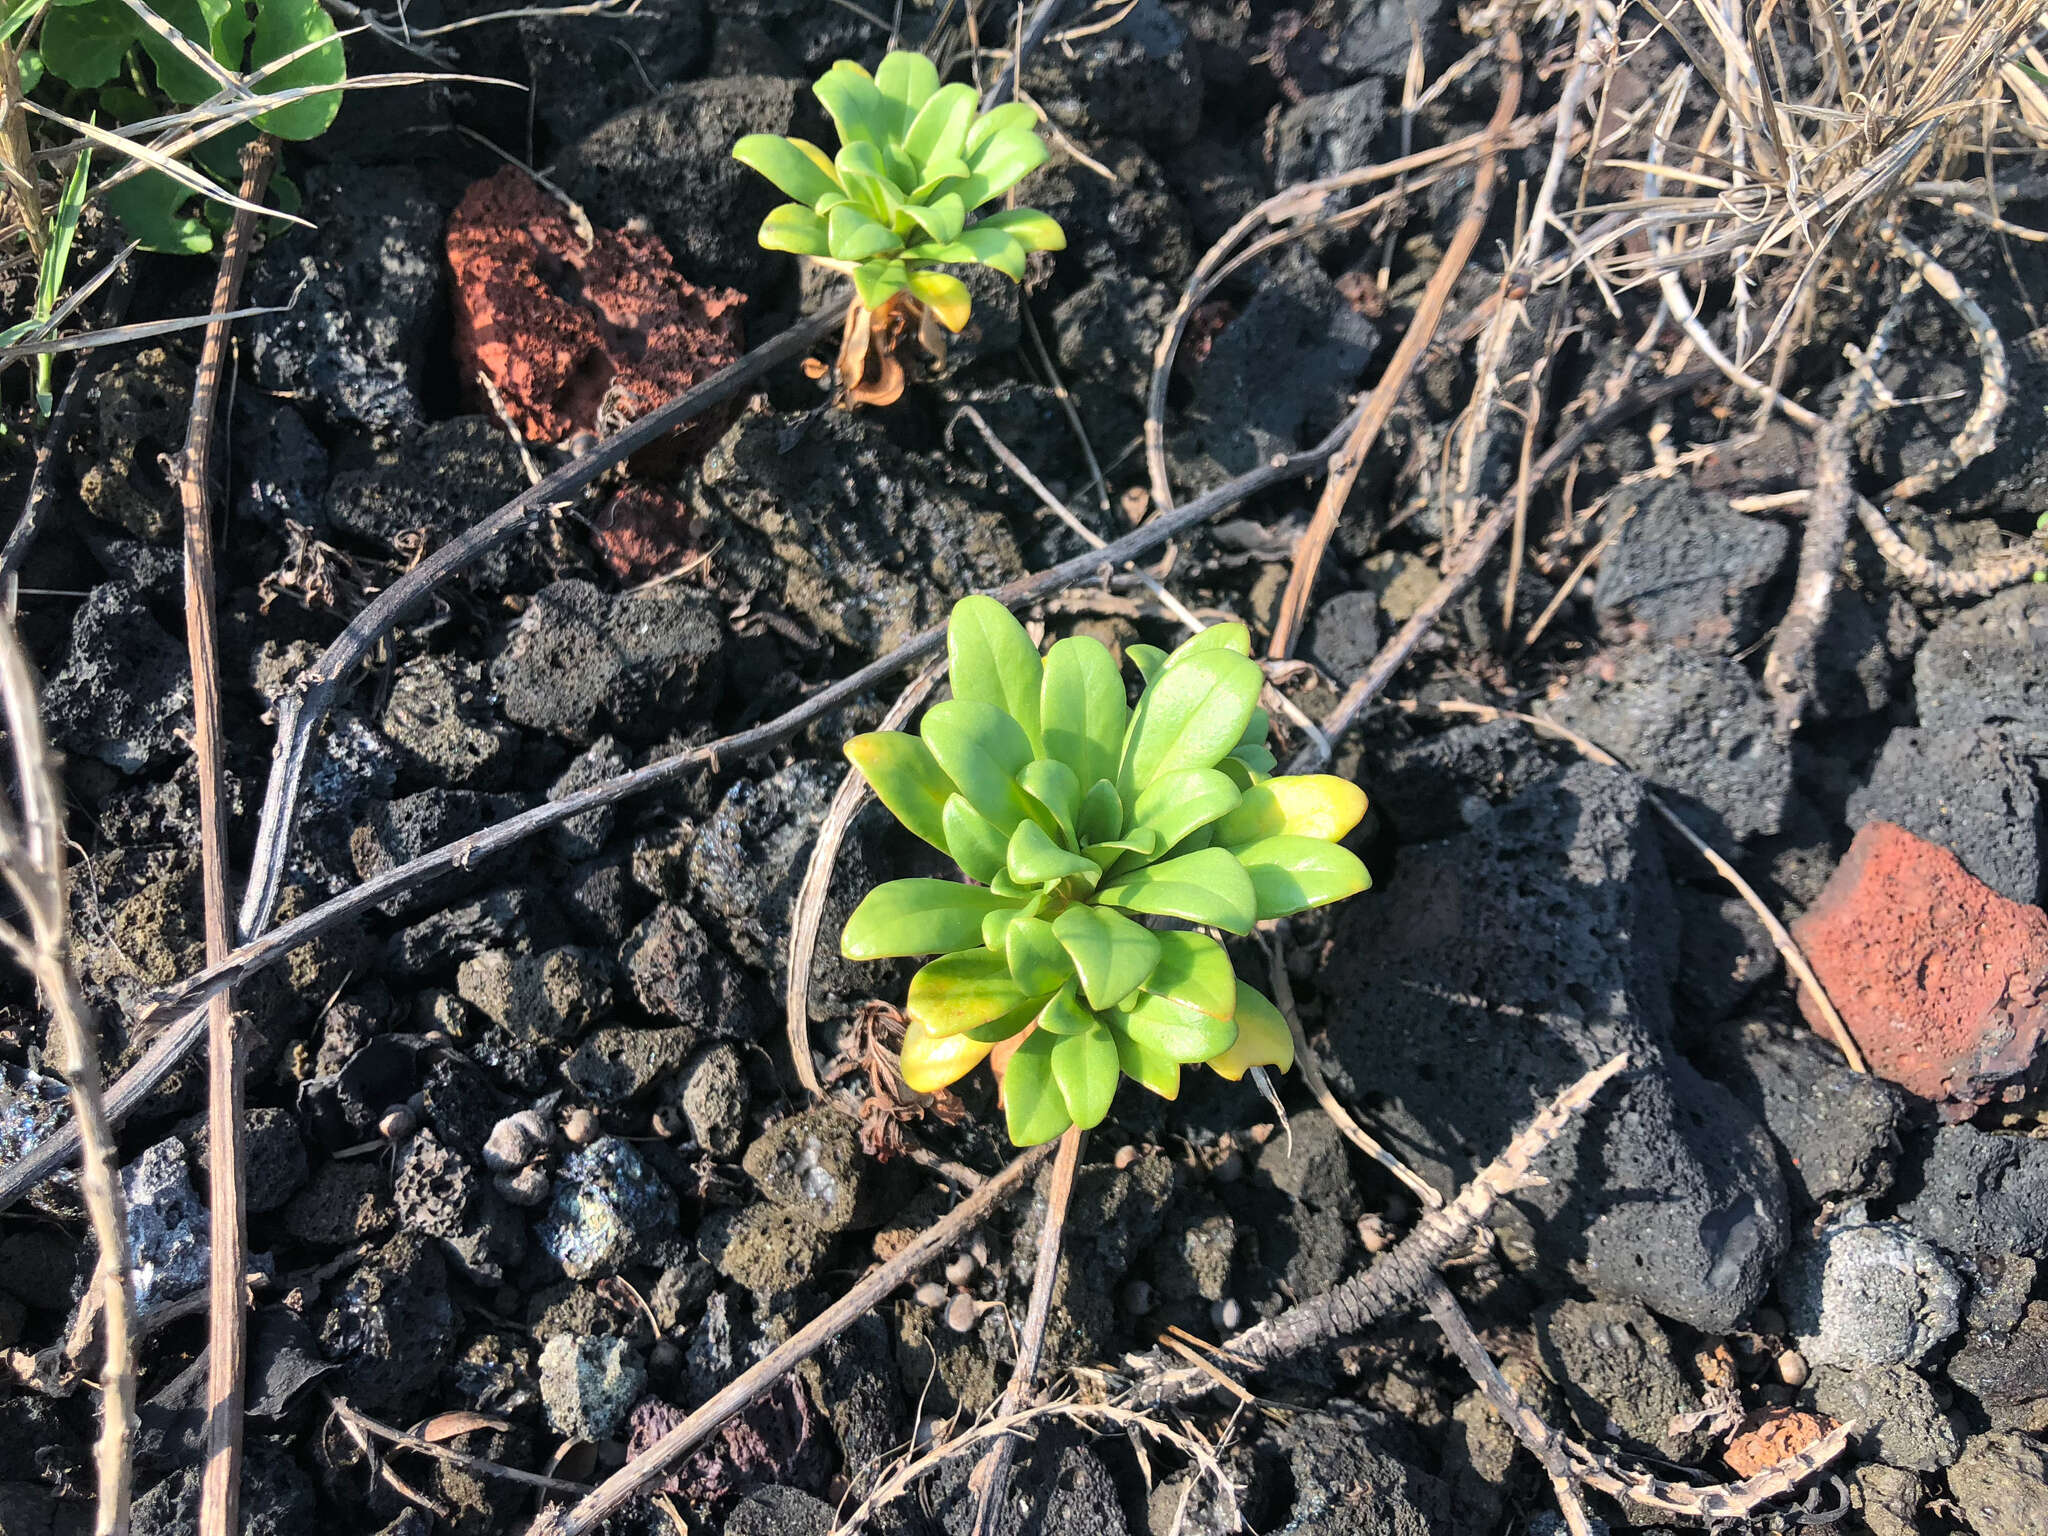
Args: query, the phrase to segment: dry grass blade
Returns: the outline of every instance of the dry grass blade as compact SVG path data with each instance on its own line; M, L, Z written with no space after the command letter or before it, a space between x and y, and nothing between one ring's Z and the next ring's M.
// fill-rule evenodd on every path
M18 213L34 257L40 262L48 246L49 226L33 149L27 132L20 72L16 55L10 44L0 39L0 175Z
M79 987L72 955L61 792L42 727L32 669L10 618L0 621L0 705L7 718L21 802L20 816L0 805L0 873L22 908L28 931L0 922L0 942L34 978L50 1013L49 1051L69 1089L75 1124L82 1130L81 1189L98 1249L92 1285L102 1317L105 1354L101 1377L102 1423L96 1454L96 1536L125 1536L129 1526L136 1394L135 1353L136 1319L124 1198L112 1128L104 1101L95 1027Z
M790 946L786 985L786 1029L794 1069L800 1082L815 1100L825 1093L813 1061L809 1033L809 979L825 902L839 848L850 825L870 795L859 771L849 768L838 786L821 824L792 913ZM877 730L899 730L926 698L945 670L934 664L916 677L889 708Z
M208 1000L208 1118L211 1227L207 1455L201 1483L200 1536L236 1536L240 1529L239 1511L247 1261L242 1045L228 989ZM228 360L229 319L219 317L207 329L193 392L186 442L178 467L184 526L186 613L193 695L200 818L204 935L209 963L220 964L234 944L227 876L227 827L210 490L215 417ZM244 152L240 206L224 243L212 308L221 317L232 311L250 253L257 208L276 164L277 140L263 133Z

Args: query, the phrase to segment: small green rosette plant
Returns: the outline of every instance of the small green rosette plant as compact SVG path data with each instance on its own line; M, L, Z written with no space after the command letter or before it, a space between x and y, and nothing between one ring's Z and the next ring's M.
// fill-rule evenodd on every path
M1147 917L1246 935L1257 923L1329 904L1369 888L1364 865L1338 842L1363 816L1366 798L1350 781L1327 775L1273 777L1265 714L1256 705L1264 681L1242 624L1215 625L1170 654L1145 645L1128 648L1146 683L1134 707L1111 651L1092 637L1062 638L1042 658L1017 620L995 600L972 596L955 605L948 632L952 698L927 710L916 733L874 732L849 740L844 751L882 802L913 833L951 857L968 880L894 880L871 890L847 922L840 948L854 960L936 955L909 984L901 1069L910 1088L934 1093L996 1051L1010 1139L1029 1146L1104 1120L1123 1075L1171 1100L1185 1066L1204 1063L1233 1081L1255 1066L1292 1066L1290 1029L1271 1001L1239 979L1221 942L1194 927L1147 927Z
M794 200L771 211L758 232L762 247L801 255L852 278L861 308L876 313L908 298L930 311L951 332L962 330L972 310L968 290L958 278L936 269L947 264L987 266L1021 283L1030 251L1064 249L1065 235L1052 217L1031 209L999 210L968 224L975 211L999 198L1048 157L1032 107L1012 102L982 114L974 88L964 83L940 85L935 65L919 52L889 52L873 75L853 61L839 60L812 87L836 126L841 145L834 157L804 139L757 133L739 139L732 154Z

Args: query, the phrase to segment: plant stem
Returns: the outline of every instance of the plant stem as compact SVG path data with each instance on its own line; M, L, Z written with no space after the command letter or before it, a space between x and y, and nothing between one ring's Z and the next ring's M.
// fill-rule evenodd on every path
M210 1249L207 1441L199 1516L200 1536L239 1536L239 1486L242 1446L247 1247L243 1132L243 1052L230 990L223 988L208 1001L208 1102ZM212 525L209 504L211 453L231 322L218 318L206 328L179 474L184 523L186 612L195 726L205 940L209 964L219 964L234 946L227 878L227 839ZM224 244L211 310L219 317L233 310L247 264L256 215L238 207ZM243 152L242 199L253 204L262 196L276 163L277 140L263 133Z

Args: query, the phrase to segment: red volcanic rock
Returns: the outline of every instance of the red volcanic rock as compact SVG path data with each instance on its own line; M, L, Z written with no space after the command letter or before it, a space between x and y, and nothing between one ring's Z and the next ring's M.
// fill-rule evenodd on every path
M694 514L678 499L645 487L630 486L620 491L592 520L591 543L615 577L623 583L639 583L670 572L700 552Z
M1849 852L1808 914L1792 930L1874 1072L1940 1105L1945 1118L1959 1121L1993 1099L2014 1100L2037 1078L2048 1014L2048 912L2004 898L1968 873L1952 853L1889 822L1872 822L1858 832ZM1807 997L1800 1002L1811 1026L1823 1028Z
M564 206L518 169L509 167L470 188L451 218L445 243L454 279L454 344L463 379L481 395L480 378L494 386L514 427L530 440L554 444L584 430L603 434L651 410L737 358L743 344L739 311L746 297L732 290L696 287L677 273L664 243L648 232L594 229L587 244ZM725 426L725 419L708 415L678 431L663 458L701 452Z
M1809 1449L1835 1427L1832 1420L1787 1408L1776 1408L1750 1417L1723 1454L1726 1462L1739 1478L1747 1479Z

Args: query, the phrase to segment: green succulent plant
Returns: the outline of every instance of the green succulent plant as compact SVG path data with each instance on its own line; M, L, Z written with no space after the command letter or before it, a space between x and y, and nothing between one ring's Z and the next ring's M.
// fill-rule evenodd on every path
M813 91L834 122L842 145L834 157L803 139L756 133L739 139L732 154L794 200L769 212L758 233L762 247L804 255L852 278L860 303L873 312L905 292L927 306L950 331L960 331L972 311L969 292L959 278L935 269L944 265L983 265L1021 282L1030 251L1064 249L1065 235L1052 217L1032 209L997 210L969 226L974 211L999 198L1048 157L1032 107L1012 102L982 113L971 85L940 85L935 65L919 52L889 52L873 76L855 62L839 60L814 84Z
M1338 842L1363 816L1366 798L1350 781L1327 775L1273 777L1265 714L1256 705L1264 681L1242 624L1211 626L1170 654L1145 645L1128 648L1146 683L1134 707L1111 651L1091 637L1062 638L1042 658L1017 620L995 600L972 596L955 605L948 628L951 699L927 709L916 733L874 732L851 739L844 750L882 802L913 833L948 855L970 881L904 878L875 887L847 921L841 953L857 961L936 954L909 983L901 1068L913 1090L936 1092L997 1051L1008 1132L1025 1146L1103 1121L1123 1075L1171 1100L1185 1066L1204 1063L1233 1080L1254 1066L1292 1066L1291 1032L1272 1002L1238 978L1222 943L1193 927L1149 927L1146 918L1248 934L1256 923L1328 904L1369 888L1364 865Z

